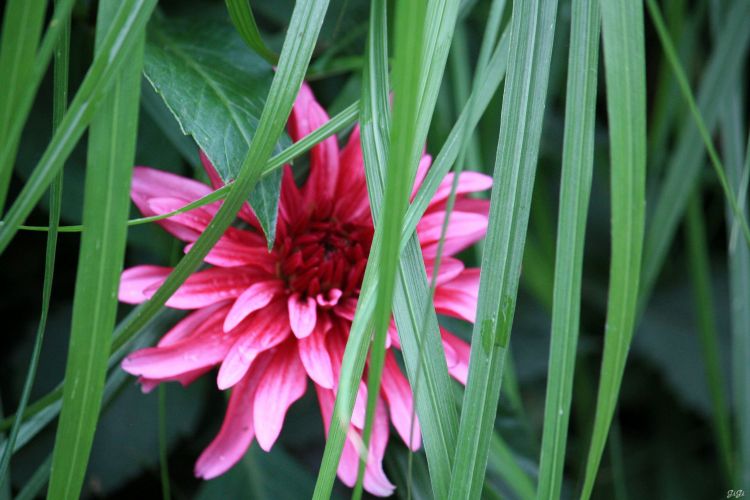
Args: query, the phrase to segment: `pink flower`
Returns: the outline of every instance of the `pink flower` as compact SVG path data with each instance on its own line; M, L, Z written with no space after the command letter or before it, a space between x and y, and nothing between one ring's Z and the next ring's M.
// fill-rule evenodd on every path
M355 310L373 234L359 134L356 128L341 152L334 136L311 149L309 179L298 188L289 166L284 167L275 247L269 252L257 220L247 204L238 215L243 227L230 227L206 257L207 268L193 274L167 302L168 307L193 311L168 332L156 346L132 353L121 364L126 371L137 376L146 392L161 382L178 381L185 385L218 366L217 386L233 390L220 432L196 462L195 475L209 479L224 473L241 458L254 438L264 450L269 450L279 436L288 407L304 394L311 379L318 398L327 434L344 350ZM488 189L492 179L479 173L461 173L456 204L447 233L444 258L438 274L435 304L437 312L471 322L475 321L479 269L466 269L461 261L451 256L480 240L486 233L488 202L469 198L467 194ZM389 329L387 355L364 482L365 489L376 495L390 495L394 488L383 472L382 462L389 434L389 421L406 444L409 440L413 395L391 349L401 347L394 325ZM146 216L170 212L211 192L212 188L200 182L144 167L135 168L131 198ZM453 174L447 175L417 228L427 272L431 276ZM164 281L172 268L144 265L125 270L118 295L122 302L139 303L148 299ZM302 86L287 129L295 142L329 120L307 86ZM350 429L338 470L339 479L351 487L356 481L358 461L354 443L365 421L366 385L361 382ZM220 201L162 221L163 228L191 246L217 212ZM467 343L441 329L449 371L460 383L466 383L469 349ZM201 155L214 188L223 184L209 160ZM430 156L422 157L413 193L429 169ZM416 422L412 450L420 446L419 426Z

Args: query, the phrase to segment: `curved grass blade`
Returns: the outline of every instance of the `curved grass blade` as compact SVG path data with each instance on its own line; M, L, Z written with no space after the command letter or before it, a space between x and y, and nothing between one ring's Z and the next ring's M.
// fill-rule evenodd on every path
M63 178L61 172L52 184L50 191L49 228L45 253L45 273L42 288L42 301L40 318L32 350L32 354L18 407L16 411L16 416L4 452L0 461L0 488L5 479L18 434L22 425L21 417L25 412L34 382L41 352L49 312L57 246L58 232L62 200ZM53 130L58 129L67 107L70 25L68 20L63 28L59 46L55 51L53 103Z
M376 406L380 399L380 385L385 355L385 341L392 313L397 272L400 262L400 232L404 215L408 206L411 185L416 173L423 138L417 135L417 121L420 80L430 66L430 62L422 60L422 47L426 16L426 5L424 0L416 0L398 3L396 15L395 58L393 84L394 98L392 124L389 143L391 147L388 156L382 210L378 229L383 236L374 261L379 277L373 321L373 338L368 369L368 391L366 418L362 436L365 451L369 449L369 443ZM359 476L353 498L361 498L363 476L368 453L364 451L360 454ZM381 93L387 90L388 85L380 85ZM379 165L371 165L369 169L378 168Z
M536 495L537 499L560 498L561 492L575 367L576 351L580 322L580 307L584 241L593 169L594 139L600 23L599 0L572 0L571 30L563 146L563 153L552 312L551 340L538 487Z
M135 34L133 47L128 53L129 64L122 67L92 121L89 133L83 219L86 230L82 235L74 299L71 332L61 411L54 447L48 498L58 499L79 497L99 416L117 307L117 290L125 252L130 184L136 144L141 76L145 35L142 31ZM102 54L103 44L118 8L130 7L114 0L99 3L96 36L96 52Z
M612 237L609 286L603 356L592 438L590 443L581 498L588 499L591 495L617 402L626 360L635 325L643 244L645 210L646 116L645 61L643 7L640 2L602 2L602 27L610 140Z
M278 64L278 56L266 46L259 31L253 15L249 0L226 0L227 8L232 22L249 47L273 65Z
M477 318L473 331L469 375L461 415L458 440L450 486L449 498L478 498L481 493L488 455L489 440L485 438L492 431L499 396L505 354L507 350L514 310L539 145L557 8L557 1L527 2L514 0L511 26L509 60L516 62L510 66L504 92L500 132L493 178L489 226L482 263Z
M649 220L645 242L640 305L641 310L650 295L690 196L694 192L704 160L703 154L704 146L697 126L691 121L686 121L679 134L675 151L669 160L665 180L654 201L654 208ZM730 8L717 44L711 55L697 94L697 105L707 129L712 130L717 124L721 107L716 104L724 96L728 95L734 82L739 78L741 64L750 45L750 33L745 22L750 16L750 2L735 2Z
M47 0L11 0L6 3L0 43L0 86L3 90L3 97L0 102L0 150L11 149L13 156L19 144L8 135L14 120L25 120L24 116L19 113L19 101L25 90L33 79L35 56L39 42L47 4ZM3 162L0 165L0 213L3 212L9 184L12 173L12 164Z
M29 214L62 166L93 116L107 88L114 80L117 73L136 41L135 36L142 32L155 4L155 0L125 0L117 14L112 21L111 28L101 45L101 50L96 57L74 98L61 124L34 170L32 175L6 215L3 225L0 229L0 254L7 247L20 225ZM6 160L0 158L0 166Z

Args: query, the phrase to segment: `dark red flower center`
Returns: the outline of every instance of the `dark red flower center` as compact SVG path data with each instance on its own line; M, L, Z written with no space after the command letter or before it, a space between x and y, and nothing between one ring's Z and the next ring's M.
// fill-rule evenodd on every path
M278 271L281 278L285 280L290 291L299 293L303 297L315 297L320 293L324 294L330 290L339 289L344 297L357 293L360 288L373 236L373 228L369 226L345 223L329 218L324 220L317 220L304 221L290 227L286 235L277 242L276 250L280 258Z

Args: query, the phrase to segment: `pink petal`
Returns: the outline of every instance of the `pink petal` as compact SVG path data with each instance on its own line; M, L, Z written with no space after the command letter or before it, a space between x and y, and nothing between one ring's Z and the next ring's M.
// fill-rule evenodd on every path
M214 316L214 321L218 321L225 316L228 308L228 302L221 302L214 305L199 309L189 314L181 320L160 339L157 345L159 347L167 347L201 332L200 327Z
M466 385L468 374L468 369L470 354L470 347L466 342L442 328L441 329L442 340L447 353L449 349L455 354L455 364L449 366L449 374L464 385Z
M484 174L476 172L466 171L460 174L459 180L456 192L457 195L484 191L491 188L492 184L492 178ZM450 194L455 173L448 173L441 182L438 189L432 199L430 204L435 204L448 199Z
M334 375L334 388L337 392L339 378L345 350L349 324L345 326L340 322L333 322L331 330L327 334L327 341L328 351L332 360ZM358 390L354 405L352 417L352 425L360 429L364 427L366 414L367 396L367 385L362 381L360 381Z
M382 461L388 437L388 418L382 400L377 404L375 417L373 424L373 431L363 483L366 490L373 495L382 496L387 496L392 494L395 487L388 480L383 470ZM356 482L359 462L356 444L361 442L361 435L351 427L348 431L338 466L337 474L342 482L352 488ZM315 386L322 414L326 436L328 435L332 416L335 397L332 391Z
M298 340L299 357L309 376L315 383L325 388L330 389L334 388L334 375L331 358L326 345L326 328L318 321L310 336Z
M437 287L457 277L464 270L465 266L460 260L446 256L442 256L439 271L436 283ZM433 277L435 260L433 258L425 261L428 283L432 282Z
M411 436L413 436L410 448L416 451L420 446L420 439L421 433L419 424L415 414L413 416L413 397L408 381L401 371L392 353L388 352L386 356L382 379L383 392L387 401L391 419L397 431L403 440L408 445ZM413 433L412 432L412 416L414 420Z
M187 231L197 236L201 234L212 220L214 214L203 207L198 207L188 211L170 216L167 220L173 224L179 224ZM185 200L176 198L162 197L150 198L147 202L149 209L155 214L161 215L170 213L183 208L186 204Z
M435 307L438 312L462 319L471 322L475 322L478 297L478 293L480 274L480 269L473 268L464 270L458 277L439 286L435 292L434 303Z
M302 215L303 201L302 196L296 184L291 167L285 164L283 172L279 204L279 219L288 224L298 221Z
M334 198L339 168L339 151L336 137L332 136L312 148L310 155L310 173L307 181L302 191L307 204L313 206L332 202ZM296 100L288 124L289 134L295 142L317 129L328 121L328 116L322 107L316 101L309 86L303 83Z
M149 299L152 293L147 294L146 290L162 284L172 270L172 268L159 266L147 265L137 266L124 270L121 276L118 294L118 299L122 302L132 304L142 303Z
M172 198L180 202L173 208L178 208L205 196L211 192L210 187L197 181L166 172L146 167L134 167L131 188L131 196L134 203L145 216L159 215L166 212L157 212L151 207L149 202L155 198ZM194 241L201 233L171 220L162 220L157 223L175 236L185 241ZM201 207L201 210L213 216L218 209L219 203L215 202Z
M199 369L212 366L223 360L233 341L233 337L223 332L221 325L223 317L217 313L200 326L199 331L185 339L164 347L152 347L139 350L131 354L122 361L122 368L129 373L149 378L168 378L178 376Z
M316 320L316 302L312 297L308 297L303 301L297 292L289 297L288 304L289 321L293 332L297 338L303 338L309 335L315 326Z
M258 385L254 401L253 421L255 426L258 443L264 451L269 451L280 433L286 413L289 407L305 393L307 382L306 374L298 355L293 342L288 342L278 348Z
M422 184L424 180L431 165L432 157L429 155L423 155L418 166L415 180L411 195L411 200L412 202L415 196Z
M484 237L486 232L488 219L482 215L472 213L452 211L446 234L443 255L452 255L470 246ZM441 235L443 222L445 218L445 211L426 214L417 225L417 230L424 257L430 259L436 256L438 245Z
M254 400L257 385L267 363L268 362L260 362L233 388L222 427L216 437L202 453L195 465L195 475L200 478L211 479L224 473L240 460L251 443L254 436L253 420Z
M338 304L338 302L343 293L340 289L333 288L324 293L319 293L316 297L316 302L322 307L332 307Z
M184 387L186 387L203 375L209 371L210 371L211 367L207 367L205 368L199 369L192 371L173 377L157 379L151 378L139 377L138 381L141 386L142 393L149 393L161 383L175 381L179 382Z
M210 268L191 275L166 303L167 306L179 309L195 309L214 304L221 301L238 297L254 282L260 277L265 275L255 270L248 268L229 269L219 268ZM147 288L144 292L149 297L158 290L160 283Z
M345 319L349 321L353 321L356 310L357 303L357 299L349 298L345 300L338 303L334 309L334 313L338 316Z
M261 281L253 284L244 291L235 301L226 317L224 324L224 330L228 331L235 327L246 317L250 314L268 305L275 296L283 291L283 281L278 280Z
M370 206L365 177L364 163L360 141L360 130L358 124L352 132L348 142L341 154L341 168L346 174L339 177L336 189L337 195L335 213L340 220L350 221L371 220Z
M243 377L259 353L275 347L289 337L290 327L284 315L286 306L283 300L278 300L249 316L230 332L236 339L222 362L217 379L218 388L223 390L232 386Z
M215 190L225 185L225 182L224 182L213 164L204 152L205 151L200 150L200 158L205 171L210 181L212 186ZM258 231L262 231L261 227L254 213L248 203L244 203L238 214L239 217L250 224L254 228Z
M270 274L274 274L275 270L276 260L273 254L269 253L264 243L260 246L252 247L248 246L243 243L231 240L223 236L204 258L204 262L217 266L226 268L248 266L254 267L262 270ZM194 244L190 244L185 247L185 253L188 253L192 248Z

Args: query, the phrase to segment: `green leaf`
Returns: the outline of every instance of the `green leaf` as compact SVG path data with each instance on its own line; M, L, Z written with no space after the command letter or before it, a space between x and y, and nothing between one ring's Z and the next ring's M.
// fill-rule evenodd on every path
M586 500L591 495L617 402L626 361L635 325L641 265L645 216L646 148L646 98L643 5L639 2L624 3L602 2L602 27L610 141L612 237L609 286L603 355L593 432L588 455L581 499Z
M488 455L489 441L486 437L492 430L499 398L503 368L513 320L522 258L537 160L555 28L557 4L556 0L533 2L514 0L508 61L515 61L509 67L504 91L500 130L493 180L488 231L482 262L477 317L473 330L468 381L463 403L449 496L456 498L478 498L481 493Z
M52 499L77 498L80 493L99 416L117 307L117 290L124 257L129 209L130 182L136 145L144 35L142 31L131 35L134 39L132 48L128 53L130 64L123 66L92 121L89 136L83 222L86 229L82 236L74 300L71 332L61 413L56 435L48 497ZM99 3L96 52L101 53L107 34L118 10L131 9L133 5L111 0Z
M552 314L551 341L537 499L559 498L561 493L580 320L584 240L593 169L594 139L599 41L599 0L573 0L566 103L564 140Z
M9 133L14 120L25 120L25 116L19 113L21 97L33 79L35 58L47 4L47 0L10 0L5 6L0 52L0 86L3 90L3 96L0 102L0 150L12 149L14 154L18 144ZM12 162L2 162L0 166L0 215L3 211L9 183L12 172Z
M193 18L180 18L157 23L150 29L144 62L146 76L180 124L183 132L192 136L214 165L224 182L236 179L243 160L257 131L259 120L273 76L272 66L248 49L231 25L222 21ZM281 174L280 170L259 182L248 199L264 229L270 249L274 242ZM276 147L276 153L291 142L283 135Z

